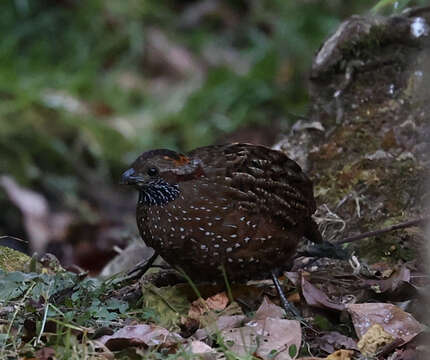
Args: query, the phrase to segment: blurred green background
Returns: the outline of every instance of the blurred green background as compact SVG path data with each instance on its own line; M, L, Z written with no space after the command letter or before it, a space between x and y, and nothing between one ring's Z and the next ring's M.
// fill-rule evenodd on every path
M279 0L260 1L252 0L90 0L16 0L0 2L0 174L9 174L20 184L43 194L54 211L65 208L90 222L115 202L115 185L121 171L142 151L156 147L186 150L226 139L232 132L251 127L285 130L297 116L306 116L308 103L306 88L308 73L313 56L326 37L334 31L341 21L353 14L367 13L376 5L378 10L389 12L400 11L409 1L305 0L301 1ZM25 236L20 211L10 203L5 193L0 190L0 234Z

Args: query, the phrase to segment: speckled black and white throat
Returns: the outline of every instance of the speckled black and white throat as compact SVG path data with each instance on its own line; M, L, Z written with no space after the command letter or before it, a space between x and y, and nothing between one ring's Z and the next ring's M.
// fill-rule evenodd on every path
M179 186L176 184L170 184L162 179L158 179L144 186L145 187L140 188L138 201L139 205L143 204L149 206L159 205L164 205L174 200L178 197L180 193Z

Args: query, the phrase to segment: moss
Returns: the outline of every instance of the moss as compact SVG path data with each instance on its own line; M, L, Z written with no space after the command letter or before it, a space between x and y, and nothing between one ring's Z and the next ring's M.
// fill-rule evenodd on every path
M7 272L22 271L26 270L31 258L25 254L5 246L0 246L0 269Z

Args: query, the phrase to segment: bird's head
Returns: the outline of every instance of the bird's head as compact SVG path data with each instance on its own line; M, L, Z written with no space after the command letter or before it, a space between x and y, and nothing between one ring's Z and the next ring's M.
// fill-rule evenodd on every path
M127 185L133 185L138 189L140 194L139 201L147 205L163 205L178 198L180 192L179 183L199 176L199 170L201 167L198 161L192 160L186 156L180 153L165 149L158 149L145 152L138 157L133 163L130 168L123 173L121 177L120 184Z

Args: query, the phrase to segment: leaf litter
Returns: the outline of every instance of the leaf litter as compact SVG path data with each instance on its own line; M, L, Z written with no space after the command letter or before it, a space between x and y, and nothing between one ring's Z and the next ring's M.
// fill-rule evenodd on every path
M375 302L382 295L390 296L406 285L410 288L427 284L419 274L404 266L372 271L364 271L360 274L355 273L348 262L342 260L335 268L332 263L288 273L284 281L285 288L290 290L290 298L297 295L304 317L316 326L318 333L314 335L301 327L298 321L285 319L285 311L268 298L274 295L268 282L253 282L252 286L259 289L260 306L254 310L229 299L225 291L215 292L204 299L194 296L194 300L184 284L159 288L148 284L141 287L142 298L135 304L113 297L112 286L119 283L116 279L101 281L70 273L60 267L53 267L46 259L35 268L41 273L4 272L0 274L3 293L1 311L3 318L13 320L14 311L19 313L26 310L28 314L23 324L27 334L26 339L39 337L46 346L39 348L41 358L52 353L52 345L65 323L75 336L92 336L88 343L100 352L143 351L193 354L206 359L214 359L226 354L263 359L300 359L300 355L318 354L321 359L354 359L360 352L364 355L386 352L401 355L407 350L405 346L423 331L423 325L404 309L391 303ZM259 292L236 291L234 283L232 289L234 294L241 294L243 300ZM40 330L40 321L46 308L48 314L44 327ZM327 326L323 326L323 322L316 322L317 318L327 320ZM20 321L15 314L15 325L19 327ZM206 288L205 293L210 293L210 288Z

